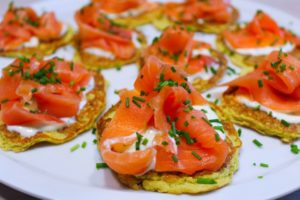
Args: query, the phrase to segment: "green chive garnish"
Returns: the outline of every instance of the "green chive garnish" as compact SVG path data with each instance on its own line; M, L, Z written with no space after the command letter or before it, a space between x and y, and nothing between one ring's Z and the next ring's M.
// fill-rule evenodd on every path
M96 169L97 169L100 170L98 169L108 168L108 165L105 163L96 163Z
M289 127L290 125L288 122L282 119L281 121L281 125L282 123L285 127Z
M240 127L238 130L238 136L240 137L242 133L242 131Z
M92 130L92 134L95 135L97 130L98 129L94 128Z
M290 147L292 149L290 149L292 153L297 154L299 154L300 152L300 150L296 144L291 144Z
M145 138L142 143L143 145L147 145L148 141L148 140L149 139Z
M220 138L219 134L216 133L215 136L215 140L218 141L220 140Z
M141 108L141 104L137 101L138 100L132 99L132 102L137 106L140 108Z
M147 101L145 99L137 96L133 96L133 99L137 101L143 102Z
M81 145L77 144L75 145L72 147L71 147L70 151L73 152L80 148L80 146Z
M198 160L202 160L202 158L197 152L193 151L192 150L192 155L198 159Z
M81 146L84 150L85 149L87 145L87 142L84 141Z
M129 108L129 97L126 97L125 102L126 109L127 108Z
M259 88L262 88L263 86L263 81L262 80L258 80L258 84Z
M256 139L254 139L253 142L257 147L262 147L263 145L261 142Z
M162 145L167 146L168 144L168 142L164 141L163 140Z
M178 163L178 159L176 155L172 155L172 160L176 163Z
M268 164L264 163L260 163L260 166L266 168L270 167L269 166Z
M217 183L214 179L206 178L198 178L197 181L198 184L217 184Z

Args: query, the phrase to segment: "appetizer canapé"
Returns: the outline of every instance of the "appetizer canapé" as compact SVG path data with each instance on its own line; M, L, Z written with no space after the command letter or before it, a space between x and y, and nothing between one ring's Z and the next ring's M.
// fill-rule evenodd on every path
M273 51L266 59L256 70L244 76L225 84L229 86L229 88L223 96L221 108L233 122L240 124L253 129L263 134L278 137L285 142L291 142L300 137L300 75L300 61L296 58L281 51Z
M20 8L15 7L12 3L10 5L2 20L0 24L0 56L16 57L21 56L25 56L38 55L42 56L51 54L60 47L65 45L69 43L73 36L73 29L67 26L58 20L53 12L45 12L39 17L33 9L29 8L20 7Z
M179 68L185 72L189 80L198 91L201 92L210 88L216 85L218 81L222 78L225 73L227 66L227 62L224 56L220 53L213 49L210 44L200 41L194 39L194 33L180 26L173 26L166 29L163 33L160 38L156 38L153 42L151 46L144 50L141 57L141 66L148 57L153 55L157 57L162 61L169 64L174 66L174 70Z
M154 25L159 29L163 29L172 24L176 23L180 23L189 27L195 30L208 33L219 33L225 30L229 25L233 24L237 21L239 17L239 13L237 9L232 6L229 1L223 0L186 0L182 3L178 3L172 2L167 3L163 6L163 10L161 16L158 20L154 21Z
M26 150L37 143L46 142L57 144L65 143L93 126L98 116L104 108L105 104L105 95L104 80L100 73L90 73L81 65L58 58L54 58L49 60L40 60L34 57L30 59L24 57L20 57L7 67L2 70L2 76L0 79L0 97L1 101L0 118L1 122L0 129L0 148L7 150L18 152Z
M150 23L158 17L161 11L161 7L159 4L155 3L145 0L92 0L93 3L110 19L117 23L125 26L134 28L135 27Z
M103 159L113 171L117 173L118 180L131 188L170 193L200 193L218 189L231 182L232 177L238 166L238 154L241 143L232 124L222 120L222 112L217 106L208 104L193 87L179 68L175 72L170 65L161 62L155 57L148 57L136 81L134 90L124 90L120 92L120 102L109 110L98 123L98 148Z
M245 24L241 24L234 26L227 30L221 35L219 37L217 41L217 46L219 50L229 55L230 58L234 64L245 69L246 72L251 71L256 67L261 64L272 51L281 49L285 53L289 53L295 57L300 58L300 39L293 33L281 27L267 14L262 11L257 11L257 12L253 19L249 23Z
M87 68L95 70L100 69L118 67L137 61L140 54L140 48L144 45L146 45L146 39L143 34L135 30L122 27L111 20L97 8L94 4L90 4L75 13L75 19L79 27L79 31L75 40L75 46L77 50L76 60L79 60L83 62Z

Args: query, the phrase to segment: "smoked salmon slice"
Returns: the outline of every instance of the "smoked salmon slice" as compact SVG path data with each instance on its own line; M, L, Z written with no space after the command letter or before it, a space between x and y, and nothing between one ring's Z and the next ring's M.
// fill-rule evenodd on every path
M42 41L49 41L61 38L61 33L63 26L63 24L57 20L53 12L47 12L40 16L37 15L33 9L29 8L18 8L11 4L9 8L3 17L3 19L0 25L0 51L4 51L15 50L21 47L24 43L29 41L32 37L36 37Z
M121 27L109 19L95 6L92 4L87 6L76 12L75 17L76 22L79 27L79 32L78 36L80 41L81 47L83 49L91 47L96 47L110 52L120 59L128 59L132 58L135 54L136 48L132 40L132 30Z
M176 3L172 2L164 4L164 11L169 18L174 21L179 21L188 23L189 22L194 22L198 20L202 20L207 22L220 23L225 23L229 22L232 18L232 14L230 10L230 4L228 1L220 0L211 0L205 1L191 0L187 0L183 3Z
M152 170L159 172L179 172L191 175L202 170L210 170L214 171L219 169L224 165L225 161L229 154L229 147L227 143L221 139L216 140L216 131L208 122L206 115L202 111L193 109L194 105L203 105L207 103L186 80L184 71L179 70L172 70L172 65L164 63L154 56L150 56L146 61L138 77L135 82L135 89L130 91L125 90L120 93L120 103L114 108L114 115L103 130L99 144L101 154L104 161L117 173L131 175L140 175Z
M149 3L145 0L114 0L110 1L104 0L93 0L93 4L94 3L102 9L100 10L102 10L108 13L121 13L129 10L138 8L142 6L147 6L144 4L148 4Z
M67 117L72 117L76 115L79 110L79 105L82 99L82 93L92 77L89 72L80 65L65 61L61 59L55 58L48 60L39 60L34 57L30 59L23 57L17 59L9 66L3 70L3 74L0 80L0 85L1 109L1 120L7 125L41 126L53 123L65 124L60 118Z
M245 27L241 27L235 30L228 30L223 33L225 40L229 43L231 47L236 48L254 48L274 46L280 46L286 44L286 42L291 42L296 46L300 45L300 41L297 37L293 35L288 31L281 27L266 13L262 11L258 11L252 20Z
M300 82L300 77L299 73L300 67L300 61L296 58L281 51L273 51L268 57L256 70L244 76L225 84L231 87L239 87L237 94L249 98L250 100L254 100L265 106L274 110L286 113L300 114L300 98L299 94Z
M152 45L147 48L143 54L144 57L155 55L161 60L168 64L171 64L178 68L185 71L188 75L192 75L202 71L206 68L210 67L212 64L216 63L215 59L211 56L205 54L201 54L201 50L202 51L211 49L211 45L207 43L198 41L193 39L194 33L189 31L185 28L180 26L173 26L175 27L170 27L165 30L160 38L154 41ZM199 51L200 53L199 55L193 55L193 51Z

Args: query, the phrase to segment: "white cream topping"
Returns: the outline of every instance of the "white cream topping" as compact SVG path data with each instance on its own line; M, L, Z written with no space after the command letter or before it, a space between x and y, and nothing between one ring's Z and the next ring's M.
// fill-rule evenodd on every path
M224 140L226 139L226 134L223 132L224 130L223 124L219 122L221 121L215 111L207 104L206 104L204 105L193 106L194 109L200 111L202 111L206 115L208 120L209 120L211 124L215 129L217 133L223 141Z
M61 120L65 122L65 124L59 124L47 125L39 127L32 127L17 125L7 125L7 127L6 127L9 131L13 131L18 132L21 136L26 137L31 137L35 135L39 132L46 131L55 131L64 127L77 121L75 116L73 117L60 118ZM86 94L92 90L93 90L95 83L94 78L91 78L91 79L86 87L86 90L82 93L83 97L80 103L79 107L79 111L87 104Z
M230 49L240 54L245 55L259 56L262 55L268 55L272 52L275 51L279 51L281 48L282 50L282 51L287 53L293 51L295 47L295 44L288 42L286 44L278 46L273 46L254 48L233 48L228 41L225 41L225 43L229 49Z
M90 47L83 50L86 51L84 52L94 55L101 57L104 57L110 59L115 59L115 55L113 54L109 51L104 50L100 48L94 47Z
M298 115L296 115L288 114L273 110L260 104L259 102L253 101L245 97L240 96L236 99L241 103L245 105L250 108L257 109L258 109L261 111L265 112L274 118L278 119L279 120L284 120L289 123L294 124L300 124L300 116Z
M141 7L130 9L128 10L117 14L113 13L105 13L106 16L111 19L119 18L134 17L138 16L145 12L146 8L143 6L139 6Z
M31 37L29 41L25 42L23 45L23 47L28 48L37 47L39 44L39 39L38 38L34 36L35 37Z

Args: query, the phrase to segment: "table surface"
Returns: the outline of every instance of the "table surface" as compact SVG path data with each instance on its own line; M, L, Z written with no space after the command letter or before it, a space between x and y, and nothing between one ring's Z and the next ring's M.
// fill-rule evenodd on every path
M294 6L298 4L299 4L299 0L252 0L273 6L287 11L291 14L295 16L300 19L300 6ZM17 199L28 200L36 200L36 198L32 197L20 192L13 189L0 183L0 200L13 200ZM300 190L299 190L295 192L279 199L277 200L299 200L300 198ZM1 17L4 11L5 13L7 6L11 0L0 0L1 1L0 8L0 15ZM27 5L31 3L37 2L42 0L14 0L15 4L18 5Z

